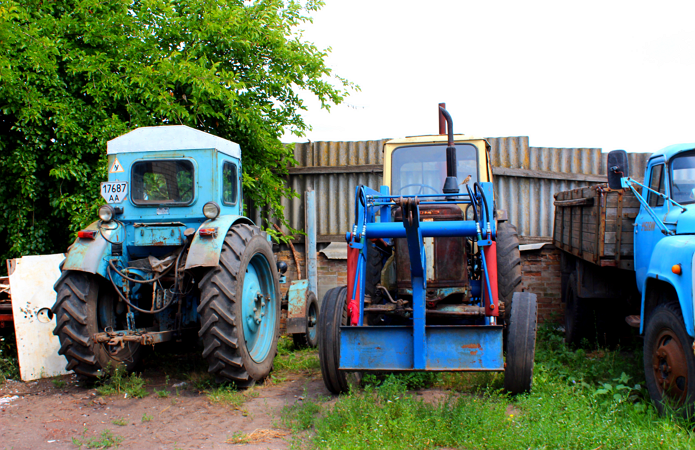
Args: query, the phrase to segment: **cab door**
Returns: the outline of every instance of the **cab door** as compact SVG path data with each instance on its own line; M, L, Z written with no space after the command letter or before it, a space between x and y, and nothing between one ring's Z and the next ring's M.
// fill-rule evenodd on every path
M634 257L637 286L641 290L646 280L646 276L655 246L664 235L652 216L647 212L646 208L642 206L635 221ZM649 161L645 177L645 184L655 191L669 196L668 170L663 156ZM658 218L663 221L668 211L665 200L647 189L643 189L642 195Z

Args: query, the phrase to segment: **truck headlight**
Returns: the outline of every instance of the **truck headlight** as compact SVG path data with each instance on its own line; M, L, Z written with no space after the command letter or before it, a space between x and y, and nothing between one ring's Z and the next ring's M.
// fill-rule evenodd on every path
M211 201L206 203L203 207L203 212L204 216L208 219L215 219L220 213L220 209L219 205L215 202Z
M110 222L113 218L115 214L115 212L114 208L109 205L103 205L98 209L98 214L100 218L103 222Z

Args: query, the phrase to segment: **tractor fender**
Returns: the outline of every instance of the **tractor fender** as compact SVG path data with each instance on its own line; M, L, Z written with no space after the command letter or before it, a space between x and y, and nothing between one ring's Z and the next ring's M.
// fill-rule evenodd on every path
M687 332L691 336L695 336L695 329L693 319L693 260L695 252L695 236L691 235L666 236L656 243L648 268L644 283L641 287L642 300L641 305L641 314L644 319L647 284L650 279L654 279L666 282L674 288L677 294ZM672 267L679 264L681 268L681 275L676 274L672 271ZM640 333L644 333L644 320L641 320Z
M234 225L238 223L244 223L254 225L252 221L246 217L237 215L223 215L216 218L203 222L198 229L205 228L217 228L217 233L213 236L202 237L196 232L191 243L186 261L185 269L190 269L198 267L214 267L218 266L223 243L228 230Z
M93 230L97 231L95 239L85 239L77 238L69 248L62 271L78 271L101 275L107 279L108 260L111 256L111 246L104 237L112 241L118 241L123 242L123 232L121 227L112 230L103 227L100 234L97 220L82 230Z

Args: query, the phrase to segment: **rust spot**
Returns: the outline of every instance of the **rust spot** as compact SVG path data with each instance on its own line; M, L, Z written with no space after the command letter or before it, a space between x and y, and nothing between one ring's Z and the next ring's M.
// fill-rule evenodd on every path
M473 355L477 355L478 351L476 349L475 351L471 351L470 354Z
M479 343L474 343L472 344L466 344L461 346L461 348L468 349L475 349L482 350L482 348Z
M377 346L377 347L374 348L377 350L381 350L381 348Z

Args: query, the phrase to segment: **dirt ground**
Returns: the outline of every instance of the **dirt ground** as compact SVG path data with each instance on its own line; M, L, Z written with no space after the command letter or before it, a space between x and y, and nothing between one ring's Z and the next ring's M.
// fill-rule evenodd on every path
M155 388L162 390L165 382L162 374L149 375L146 371L147 388L151 394L142 399L126 398L122 396L101 396L92 388L79 387L73 374L60 378L66 382L64 388L57 388L51 380L26 383L10 381L0 388L0 449L77 449L71 438L84 441L99 435L106 429L123 438L119 448L126 449L262 449L287 449L292 437L288 430L282 427L281 418L283 407L303 401L303 397L330 396L318 374L308 377L292 376L277 384L268 384L254 388L259 395L248 400L239 410L210 402L206 395L188 384L177 389L170 387L182 381L170 379L168 389L171 393L168 397L162 398L152 393ZM226 443L236 432L246 433L252 441L243 445ZM143 421L143 417L150 417L151 421Z

